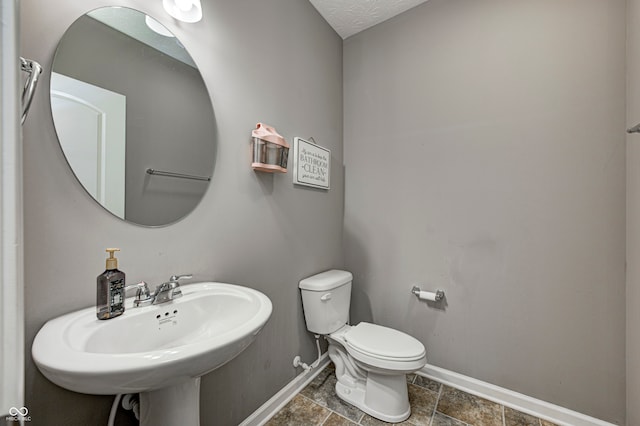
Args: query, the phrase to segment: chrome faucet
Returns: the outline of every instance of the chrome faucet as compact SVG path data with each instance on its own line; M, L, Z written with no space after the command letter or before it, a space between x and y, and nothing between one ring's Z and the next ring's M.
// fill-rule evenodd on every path
M152 304L159 304L163 303L182 297L182 294L178 280L183 279L191 279L193 275L189 274L184 275L174 275L170 277L169 281L163 283L157 286L156 290L154 294Z
M193 275L189 274L184 275L174 275L170 277L169 281L163 283L157 286L155 291L152 295L146 282L142 281L133 285L127 286L125 287L125 291L136 289L136 294L133 305L136 307L165 303L183 296L178 281L181 279L191 279Z

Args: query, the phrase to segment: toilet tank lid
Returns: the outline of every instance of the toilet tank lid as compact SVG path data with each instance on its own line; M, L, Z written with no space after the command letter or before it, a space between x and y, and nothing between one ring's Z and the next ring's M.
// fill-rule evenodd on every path
M353 276L351 272L335 269L320 273L304 279L299 282L299 288L301 289L315 291L324 291L333 289L353 281Z

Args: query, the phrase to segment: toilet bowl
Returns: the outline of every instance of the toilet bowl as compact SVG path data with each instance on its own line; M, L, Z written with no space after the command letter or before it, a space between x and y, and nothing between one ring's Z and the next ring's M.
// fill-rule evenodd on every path
M411 413L408 398L406 375L422 368L426 363L426 352L423 344L409 335L394 329L366 322L362 322L353 326L347 324L353 275L348 271L332 270L301 280L299 286L301 290L305 319L308 331L326 336L329 343L329 356L335 365L337 381L336 392L339 397L357 407L368 414L383 421L395 423L407 419Z

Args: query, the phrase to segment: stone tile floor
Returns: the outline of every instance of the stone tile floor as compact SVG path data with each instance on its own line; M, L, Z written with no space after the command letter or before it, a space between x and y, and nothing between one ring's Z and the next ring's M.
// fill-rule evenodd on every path
M397 424L403 426L557 426L549 422L470 394L418 375L407 376L412 414L406 421ZM338 398L335 393L336 375L331 363L304 389L266 423L267 426L310 426L314 425L331 426L376 426L390 424L376 419Z

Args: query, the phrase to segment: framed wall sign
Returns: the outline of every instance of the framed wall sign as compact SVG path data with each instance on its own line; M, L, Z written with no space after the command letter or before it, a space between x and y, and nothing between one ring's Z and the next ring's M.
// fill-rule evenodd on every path
M326 189L330 189L330 169L331 151L309 141L296 137L294 140L294 149L293 180L294 184L303 185L317 188Z

